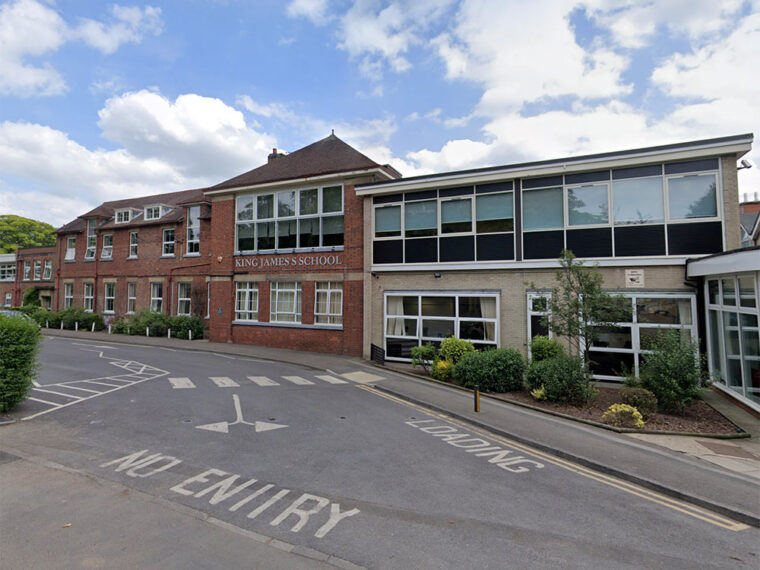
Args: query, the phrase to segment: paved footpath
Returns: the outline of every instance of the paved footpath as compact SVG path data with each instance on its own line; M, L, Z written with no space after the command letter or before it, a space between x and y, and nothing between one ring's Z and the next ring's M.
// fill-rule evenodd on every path
M752 436L748 439L721 440L703 437L621 434L552 416L484 397L479 414L474 412L471 393L413 377L390 368L376 366L359 358L254 346L150 337L112 335L101 333L47 330L46 334L105 342L125 343L235 355L296 364L333 374L353 374L376 382L375 387L393 395L471 422L483 428L595 469L716 511L748 524L760 527L760 420L714 393L707 393L710 403Z

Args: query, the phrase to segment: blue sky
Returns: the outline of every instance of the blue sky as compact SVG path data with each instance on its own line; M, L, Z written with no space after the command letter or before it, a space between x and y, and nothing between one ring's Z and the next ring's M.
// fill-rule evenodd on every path
M272 147L292 151L334 133L378 162L391 164L406 175L552 158L759 131L760 0L537 0L530 2L502 0L291 0L282 2L214 0L112 4L82 1L11 0L0 3L0 213L18 214L61 225L105 200L207 186L263 164ZM740 192L760 192L760 169L740 172ZM754 151L747 158L760 163L760 152Z

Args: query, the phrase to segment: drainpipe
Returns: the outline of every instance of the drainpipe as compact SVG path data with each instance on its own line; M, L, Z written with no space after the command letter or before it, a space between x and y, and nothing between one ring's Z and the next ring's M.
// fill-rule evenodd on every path
M60 310L60 291L61 269L62 265L61 252L61 241L59 235L57 239L58 261L56 271L56 284L54 290L55 301L54 305L54 309L56 312Z

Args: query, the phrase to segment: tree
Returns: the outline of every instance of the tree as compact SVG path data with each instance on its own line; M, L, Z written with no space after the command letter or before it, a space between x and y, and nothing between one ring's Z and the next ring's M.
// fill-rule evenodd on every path
M631 312L630 303L624 297L611 295L602 289L603 277L595 268L584 266L571 251L563 250L559 260L561 268L556 274L557 286L553 288L549 306L551 316L546 324L555 335L567 337L572 351L582 357L587 367L590 361L589 349L598 338L598 327L612 326L616 322L629 321Z
M50 246L55 245L56 239L54 234L55 228L49 224L20 216L12 215L0 215L0 253L14 253L17 248L29 247Z

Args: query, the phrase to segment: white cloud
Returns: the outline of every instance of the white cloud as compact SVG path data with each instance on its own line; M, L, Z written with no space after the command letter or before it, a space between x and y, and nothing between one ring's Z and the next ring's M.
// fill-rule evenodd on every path
M305 17L317 25L323 25L329 21L328 12L328 4L327 0L292 0L286 9L287 15L293 18L300 17Z
M67 90L65 80L48 62L30 63L30 59L52 54L68 41L80 40L106 53L112 53L125 43L139 43L145 33L159 34L162 26L160 9L148 6L144 8L116 6L111 7L111 22L106 24L93 20L82 20L79 26L70 27L53 8L34 0L16 0L0 6L0 95L33 96L48 96L61 94Z

